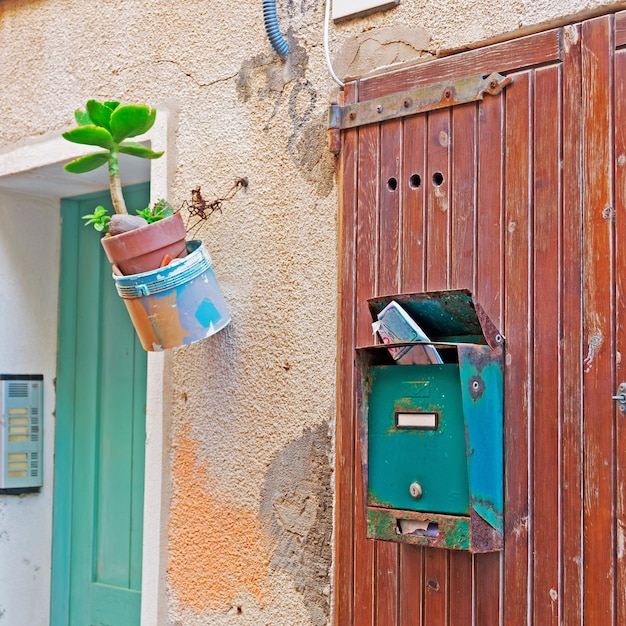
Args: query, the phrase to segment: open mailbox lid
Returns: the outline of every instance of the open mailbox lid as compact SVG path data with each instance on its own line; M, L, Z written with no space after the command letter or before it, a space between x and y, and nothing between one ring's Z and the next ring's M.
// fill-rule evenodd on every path
M502 336L472 293L464 288L459 290L436 291L375 297L368 300L369 309L374 321L382 310L393 301L399 304L421 328L433 343L463 343L486 344L495 349L503 343Z

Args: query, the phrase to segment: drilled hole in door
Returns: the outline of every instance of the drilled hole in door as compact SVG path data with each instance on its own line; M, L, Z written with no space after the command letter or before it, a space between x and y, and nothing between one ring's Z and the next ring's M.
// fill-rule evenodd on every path
M390 191L394 191L397 189L398 183L396 178L394 177L390 177L387 182L387 187Z
M420 187L421 185L421 178L419 174L412 174L409 180L409 186L412 188L416 189Z
M435 186L440 186L442 185L444 181L444 177L442 173L440 172L435 172L433 175L432 179L434 187Z

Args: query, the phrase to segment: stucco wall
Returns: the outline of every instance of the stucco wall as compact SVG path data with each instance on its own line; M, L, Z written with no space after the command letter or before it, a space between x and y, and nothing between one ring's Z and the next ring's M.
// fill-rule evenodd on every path
M47 624L49 606L51 547L52 494L52 475L54 432L54 381L56 374L57 291L60 224L58 203L41 198L0 190L0 280L3 286L0 301L0 372L7 374L44 374L43 450L43 486L40 493L17 495L0 495L0 624Z
M337 201L334 160L325 147L325 110L338 91L325 66L323 43L323 1L278 2L279 25L292 45L287 63L272 53L263 28L261 2L141 2L6 0L0 4L1 152L30 137L65 130L72 124L72 111L90 97L163 104L176 112L175 141L169 149L175 163L170 182L171 202L179 205L198 184L208 201L227 194L236 178L245 177L249 184L195 231L206 241L234 321L227 330L204 342L173 352L171 444L166 454L172 491L168 508L168 618L172 624L324 625L331 616L331 546L337 255ZM331 52L340 77L368 74L385 67L426 59L439 52L583 11L624 4L576 0L517 0L454 2L402 0L397 9L330 27ZM48 583L38 580L38 593L47 594Z

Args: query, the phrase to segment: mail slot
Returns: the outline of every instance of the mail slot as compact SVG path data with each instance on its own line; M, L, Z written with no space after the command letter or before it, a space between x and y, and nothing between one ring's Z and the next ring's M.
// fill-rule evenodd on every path
M503 453L502 398L503 338L469 290L454 290L389 296L372 299L368 301L377 340L373 345L357 349L359 366L358 403L358 420L369 538L478 552L488 552L503 549Z

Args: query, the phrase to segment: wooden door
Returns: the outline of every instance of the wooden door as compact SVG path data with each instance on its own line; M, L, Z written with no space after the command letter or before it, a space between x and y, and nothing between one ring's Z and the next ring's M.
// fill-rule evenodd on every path
M497 95L464 104L426 106L422 112L346 129L341 132L341 214L339 377L337 460L336 625L368 626L619 624L626 622L624 550L626 431L612 399L619 382L626 381L620 355L626 353L624 328L626 264L618 248L626 233L626 53L626 16L621 12L430 62L385 76L349 83L345 91L345 104L359 103L440 83L498 72L513 81ZM506 338L505 393L505 551L479 555L366 540L355 407L354 349L372 342L367 298L378 295L469 287Z
M62 243L56 425L52 605L51 623L57 626L132 626L140 623L145 423L146 357L111 278L111 268L99 243L99 235L91 228L84 228L79 217L92 212L97 203L110 206L108 193L64 200L62 204ZM148 186L143 185L127 189L125 194L130 207L141 208L148 204Z

